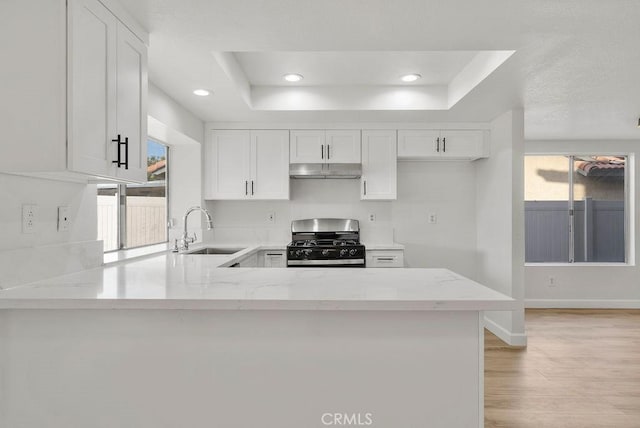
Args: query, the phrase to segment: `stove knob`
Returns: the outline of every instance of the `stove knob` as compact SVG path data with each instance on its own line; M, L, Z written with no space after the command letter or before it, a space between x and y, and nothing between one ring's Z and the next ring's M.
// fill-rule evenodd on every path
M341 249L340 252L340 256L343 257L347 255L348 251L347 249Z
M351 249L349 252L350 255L352 256L356 255L357 251L356 249Z
M312 252L312 250L311 249L308 249L304 250L304 252L305 256L309 256Z
M302 255L302 251L300 250L296 250L295 254L296 254L297 257L300 257Z
M324 256L328 256L330 251L328 249L324 249L323 251L322 249L322 255Z

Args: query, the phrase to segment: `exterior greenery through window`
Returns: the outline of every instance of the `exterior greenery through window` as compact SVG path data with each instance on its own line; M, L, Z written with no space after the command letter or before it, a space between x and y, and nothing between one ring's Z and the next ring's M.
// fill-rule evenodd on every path
M525 157L525 261L531 263L557 262L562 263L587 262L625 262L627 253L627 232L628 228L627 191L628 173L626 156L592 155L563 155L559 156L531 155Z
M98 205L97 215L98 219L98 239L104 241L104 252L128 248L132 248L160 243L167 241L167 188L168 146L149 140L147 144L147 182L143 184L115 185L98 185L97 193Z

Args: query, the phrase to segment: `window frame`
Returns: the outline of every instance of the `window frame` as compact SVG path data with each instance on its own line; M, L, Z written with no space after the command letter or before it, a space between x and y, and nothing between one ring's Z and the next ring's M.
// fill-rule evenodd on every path
M633 228L630 222L634 219L635 205L632 193L635 174L634 166L635 158L634 153L615 151L599 150L595 151L562 151L526 152L523 157L523 165L527 157L540 156L564 156L571 165L568 172L569 199L568 204L568 210L574 208L574 181L573 160L577 157L602 156L616 156L625 157L624 180L624 224L625 250L624 261L620 262L584 261L575 262L574 231L574 217L570 216L571 235L570 240L569 262L524 262L525 266L539 267L548 266L579 266L584 267L589 266L593 267L600 266L634 266L634 236L632 236ZM523 182L524 194L526 194L526 177L523 173ZM523 232L523 242L526 246L526 236ZM523 211L524 204L527 200L523 198Z
M166 240L137 246L125 247L127 228L127 210L126 201L128 184L122 183L115 184L117 199L118 197L117 222L118 226L117 241L117 248L110 250L104 251L104 254L109 254L121 251L133 250L161 244L165 244L169 242L169 222L170 192L169 180L170 174L169 168L170 162L170 146L166 143L160 141L154 138L147 137L146 143L151 142L164 146L166 150L166 158L165 187L165 218L168 220L165 222L166 234Z

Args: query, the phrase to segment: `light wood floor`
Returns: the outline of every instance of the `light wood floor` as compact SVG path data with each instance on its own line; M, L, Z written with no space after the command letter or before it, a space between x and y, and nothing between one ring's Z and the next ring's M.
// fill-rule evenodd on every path
M526 310L526 328L528 335L528 347L524 349L511 349L489 332L485 330L485 427L535 428L551 427L556 428L640 428L640 310Z

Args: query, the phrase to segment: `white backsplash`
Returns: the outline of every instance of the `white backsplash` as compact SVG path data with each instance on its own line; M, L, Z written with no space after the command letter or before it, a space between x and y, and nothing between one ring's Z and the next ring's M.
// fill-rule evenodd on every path
M103 264L103 241L84 241L82 242L61 243L35 247L28 247L0 252L0 271L2 275L0 279L0 289L6 289L17 285L97 267Z

